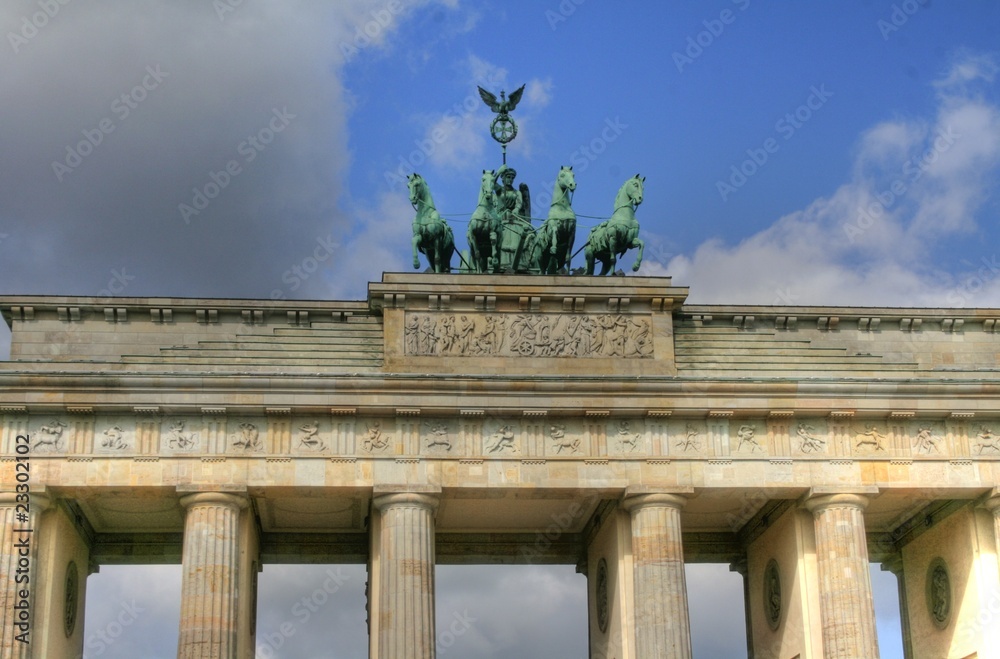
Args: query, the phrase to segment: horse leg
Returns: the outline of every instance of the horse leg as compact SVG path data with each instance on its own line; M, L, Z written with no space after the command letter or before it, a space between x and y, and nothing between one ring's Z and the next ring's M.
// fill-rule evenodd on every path
M481 273L482 269L480 259L480 253L477 240L470 226L467 236L467 241L469 245L470 251L471 266L474 272Z
M420 265L418 253L419 248L421 240L419 233L415 233L412 239L413 261L413 265L414 269L419 269Z
M643 256L644 248L644 241L638 238L637 237L630 247L634 248L638 247L639 251L637 258L633 266L632 270L636 272L640 268Z
M603 272L600 274L614 274L617 263L617 242L618 244L617 235L612 231L608 241L609 250L608 251L608 259L605 263L607 272Z
M559 267L561 269L565 268L568 274L571 264L570 262L572 257L575 237L575 222L569 229L566 240L566 247L560 259Z
M588 275L593 275L595 267L595 255L593 251L589 246L585 250L585 261L586 259L585 274Z

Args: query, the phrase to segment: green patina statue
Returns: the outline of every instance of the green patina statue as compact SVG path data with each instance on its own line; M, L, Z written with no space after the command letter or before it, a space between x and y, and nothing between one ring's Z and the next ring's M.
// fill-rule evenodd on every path
M467 239L470 254L469 265L474 273L492 273L497 269L499 261L500 218L497 213L497 200L494 188L497 174L494 170L483 170L477 206L470 220L467 232Z
M530 273L555 274L569 272L575 240L577 216L571 206L576 184L573 167L561 167L555 182L548 216L538 230L532 224L530 193L527 184L513 185L518 172L506 163L506 145L516 137L517 127L511 115L526 90L523 85L508 97L502 91L499 98L480 87L480 97L497 116L491 126L492 137L503 146L503 163L498 170L483 170L477 206L468 223L467 236L468 250L460 254L461 272L486 273ZM612 216L592 229L585 244L586 274L593 275L597 260L602 262L601 275L614 274L618 259L629 249L638 248L639 252L632 270L640 269L645 243L638 237L639 225L634 213L643 200L644 177L637 174L622 185L616 197ZM412 244L414 269L420 267L419 253L426 255L430 270L436 273L451 273L451 255L456 251L452 230L436 209L426 182L419 174L408 175L409 199L415 210Z
M531 269L530 256L533 250L536 232L530 221L531 215L530 193L527 185L523 183L515 190L513 183L517 173L513 168L503 164L497 172L498 179L494 184L498 214L500 223L498 270L502 272L527 272Z
M418 269L420 265L418 253L423 253L427 259L431 270L436 273L448 273L452 270L450 263L452 254L455 250L453 231L436 209L426 181L417 173L408 176L409 199L417 213L412 223L413 233L412 243L414 268Z
M576 189L575 177L572 166L568 167L562 166L555 183L548 217L537 232L532 261L538 272L545 274L554 274L568 269L576 231L576 214L571 208L572 194Z
M624 182L617 195L614 204L614 212L611 218L591 229L585 250L586 264L586 275L594 274L595 261L599 260L602 264L600 275L613 274L618 258L631 248L639 248L639 253L631 270L637 271L641 264L644 248L644 242L638 238L639 225L634 213L643 200L644 178L638 174Z

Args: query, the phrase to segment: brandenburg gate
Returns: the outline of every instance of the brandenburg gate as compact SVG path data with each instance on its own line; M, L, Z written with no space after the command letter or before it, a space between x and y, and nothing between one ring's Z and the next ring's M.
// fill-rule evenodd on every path
M250 658L255 650L256 575L268 563L367 563L370 657L383 659L435 657L435 565L459 563L572 564L587 577L590 658L655 659L692 657L685 562L726 563L744 576L748 654L758 659L878 657L869 563L879 563L897 576L907 658L1000 657L1000 310L702 305L687 304L688 290L667 278L386 273L359 302L155 298L3 297L0 310L12 330L11 361L0 364L0 656L67 659L82 654L86 577L102 564L182 564L179 658Z

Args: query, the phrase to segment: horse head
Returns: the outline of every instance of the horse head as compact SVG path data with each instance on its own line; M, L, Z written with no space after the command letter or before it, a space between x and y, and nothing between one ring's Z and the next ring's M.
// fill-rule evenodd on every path
M419 211L418 205L423 201L426 188L426 184L423 178L417 172L407 176L409 195L409 201L414 208Z
M493 170L484 169L482 175L480 192L479 197L479 204L484 206L487 202L495 199L494 185L496 178L496 172Z
M573 192L576 188L575 175L572 167L561 166L560 171L557 177L556 186L564 191Z

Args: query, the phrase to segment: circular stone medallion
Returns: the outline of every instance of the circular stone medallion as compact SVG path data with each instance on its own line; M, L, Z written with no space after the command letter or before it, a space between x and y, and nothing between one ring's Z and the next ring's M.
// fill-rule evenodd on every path
M608 581L608 569L606 560L602 557L598 564L596 578L596 596L597 620L600 631L604 633L607 631L609 620Z
M780 573L776 559L771 559L766 566L764 573L763 591L764 607L765 616L769 625L772 630L777 630L780 624L782 609L782 602L780 578Z
M79 576L75 562L70 561L67 567L65 579L64 631L66 636L69 637L74 633L77 614L79 590Z
M941 558L936 558L929 565L926 581L926 590L928 610L935 625L940 629L946 628L951 619L952 601L950 578L945 561Z

